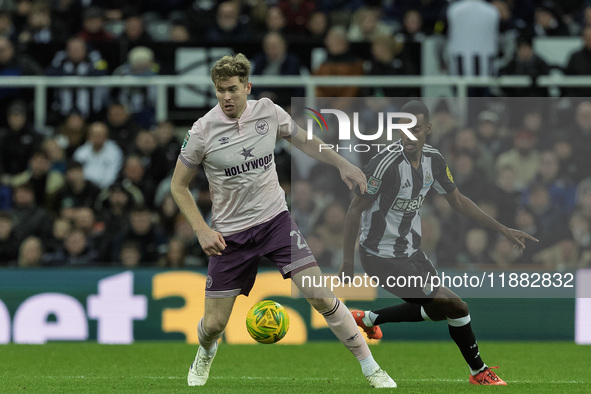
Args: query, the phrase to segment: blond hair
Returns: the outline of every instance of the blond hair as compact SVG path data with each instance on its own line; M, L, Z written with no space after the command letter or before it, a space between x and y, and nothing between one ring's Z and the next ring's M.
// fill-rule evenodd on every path
M249 60L241 52L233 56L225 56L218 60L211 69L211 78L215 86L217 87L219 83L227 80L233 77L238 77L241 83L246 84L248 83L251 66Z

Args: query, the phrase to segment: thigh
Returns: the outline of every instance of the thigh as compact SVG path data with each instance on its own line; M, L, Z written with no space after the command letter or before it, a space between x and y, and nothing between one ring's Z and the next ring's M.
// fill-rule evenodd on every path
M407 259L382 258L371 254L363 250L360 252L363 269L371 276L375 276L379 278L380 287L393 294L401 298L405 301L422 305L429 303L437 295L439 288L432 285L431 280L438 273L432 264L420 250Z
M316 261L306 242L289 212L285 211L278 215L263 228L257 231L255 238L260 244L261 255L263 255L270 259L280 271L284 278L288 278L297 273L310 267L318 266Z
M245 232L224 237L227 246L220 256L210 256L209 260L205 294L206 298L225 298L238 296L240 294L248 295L254 284L256 277L259 259L256 249L249 240L250 236L248 232Z

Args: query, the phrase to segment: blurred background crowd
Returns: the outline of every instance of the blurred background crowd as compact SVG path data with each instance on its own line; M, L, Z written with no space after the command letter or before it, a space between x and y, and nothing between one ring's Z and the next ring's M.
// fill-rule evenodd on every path
M531 106L507 123L506 108L494 101L461 120L452 100L432 101L433 143L444 154L460 190L504 223L533 234L542 241L518 256L503 238L456 217L440 196L431 196L423 207L423 248L438 267L507 266L514 265L556 268L588 266L591 259L591 173L587 161L591 154L591 99L591 88L580 87L553 91L536 85L535 78L555 72L570 75L591 75L591 2L584 0L543 1L533 0L367 0L243 0L218 2L211 0L126 1L96 0L0 0L0 76L31 76L177 75L185 72L176 52L179 48L225 48L244 53L253 61L252 75L425 75L421 46L426 37L441 37L442 46L435 47L438 71L451 75L528 75L534 78L531 87L503 89L470 89L470 96L497 97L551 97L558 100L550 109L541 105ZM184 132L210 107L176 108L171 96L167 121L156 121L154 87L85 87L49 89L47 100L47 125L42 130L34 129L33 89L0 86L0 266L206 266L206 257L170 195L169 184ZM312 173L326 175L309 178L290 170L289 148L280 142L275 155L281 181L289 195L292 212L322 266L336 269L340 263L343 221L351 194L326 177L339 180L329 168ZM419 87L318 87L316 97L415 97L421 94ZM563 65L551 64L533 50L537 37L576 37L579 46L567 55ZM303 88L260 89L254 88L252 98L264 96L289 109L292 96L303 96ZM210 216L211 202L203 172L192 184L193 195L207 220ZM356 158L360 165L368 159Z

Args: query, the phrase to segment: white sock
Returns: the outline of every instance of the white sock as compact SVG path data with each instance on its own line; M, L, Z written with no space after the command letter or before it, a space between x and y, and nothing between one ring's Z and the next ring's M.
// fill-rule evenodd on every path
M360 332L350 311L339 299L335 298L334 299L331 307L324 311L319 311L324 317L330 328L335 335L353 354L360 362L371 356L371 353L368 346Z
M200 355L202 355L206 357L210 357L216 354L217 348L218 347L217 342L209 349L205 349L203 346L199 346L197 354Z
M368 327L373 327L375 321L378 316L379 315L371 311L365 311L364 317L362 319L363 323Z
M369 376L374 373L374 372L380 368L376 361L374 360L372 355L370 355L370 356L362 360L360 360L360 363L364 376Z
M485 363L482 368L478 370L472 370L470 367L470 372L472 376L474 376L488 368L488 367Z

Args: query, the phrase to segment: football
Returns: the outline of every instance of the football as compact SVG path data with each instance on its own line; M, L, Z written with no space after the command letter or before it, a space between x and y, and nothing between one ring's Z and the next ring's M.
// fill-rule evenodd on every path
M251 308L247 314L246 323L247 331L254 340L260 343L269 344L277 342L285 336L289 328L289 317L284 307L279 303L269 300L265 300L257 303Z

